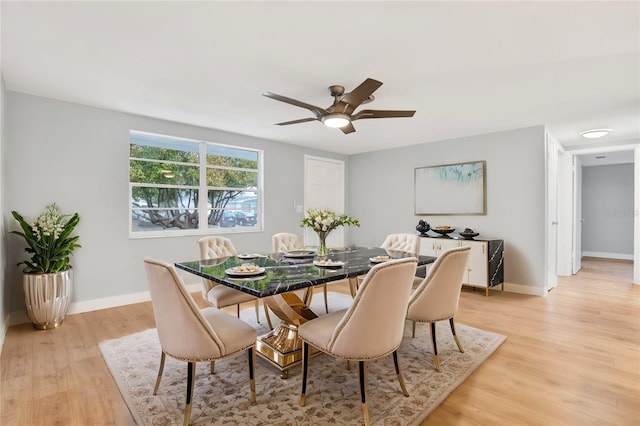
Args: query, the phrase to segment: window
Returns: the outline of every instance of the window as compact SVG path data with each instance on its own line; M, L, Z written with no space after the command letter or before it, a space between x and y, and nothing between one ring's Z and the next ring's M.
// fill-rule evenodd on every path
M257 150L141 132L130 131L130 161L129 176L130 198L130 236L135 237L182 235L214 232L219 233L241 232L262 229L261 219L262 201L262 151Z

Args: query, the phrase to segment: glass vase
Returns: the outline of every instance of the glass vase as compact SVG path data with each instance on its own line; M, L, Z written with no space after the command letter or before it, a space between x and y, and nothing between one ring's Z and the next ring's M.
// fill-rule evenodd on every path
M318 232L319 244L317 249L317 253L318 257L326 257L328 254L328 250L326 244L326 239L328 235L328 232Z

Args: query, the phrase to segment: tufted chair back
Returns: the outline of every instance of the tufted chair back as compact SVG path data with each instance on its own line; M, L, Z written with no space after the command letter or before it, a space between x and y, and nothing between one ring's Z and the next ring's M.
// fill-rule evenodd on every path
M227 238L218 236L210 236L202 238L198 241L200 254L200 259L214 259L223 257L236 256L237 252L231 240Z
M417 257L419 255L420 247L420 238L417 234L401 233L396 234L389 234L384 241L381 246L381 248L392 250L396 250L411 253Z
M304 245L300 239L298 235L290 233L277 233L272 236L272 249L274 253L283 252L295 249L303 249Z
M199 249L199 255L201 260L210 259L214 259L232 256L236 256L237 254L236 250L231 240L227 238L218 236L211 236L202 238L198 241ZM217 284L209 280L202 278L203 290L203 297L206 301L208 299L207 294Z

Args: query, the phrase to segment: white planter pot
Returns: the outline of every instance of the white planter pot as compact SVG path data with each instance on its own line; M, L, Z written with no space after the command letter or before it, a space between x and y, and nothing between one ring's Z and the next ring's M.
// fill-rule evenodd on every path
M33 322L34 328L42 330L55 328L61 325L68 311L70 303L72 291L72 287L73 271L70 269L62 272L45 274L39 273L23 273L23 287L24 291L26 308L29 319Z

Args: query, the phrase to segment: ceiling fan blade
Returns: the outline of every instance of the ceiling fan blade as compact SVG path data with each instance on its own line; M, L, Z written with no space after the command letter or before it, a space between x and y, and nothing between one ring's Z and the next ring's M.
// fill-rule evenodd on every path
M344 134L348 134L356 131L352 123L347 124L347 125L340 128Z
M282 102L284 102L296 106L310 110L317 118L328 113L325 109L290 98L269 92L266 92L262 95Z
M340 113L350 114L382 85L382 82L369 78L366 79L366 80L353 90L345 95L333 108L333 112L342 112Z
M313 121L319 121L319 119L317 118L306 118L302 119L290 121L278 123L274 123L277 125L286 125L295 124Z
M413 117L416 111L400 110L362 110L355 114L351 118L351 120L365 119L376 118L385 118L408 117Z

